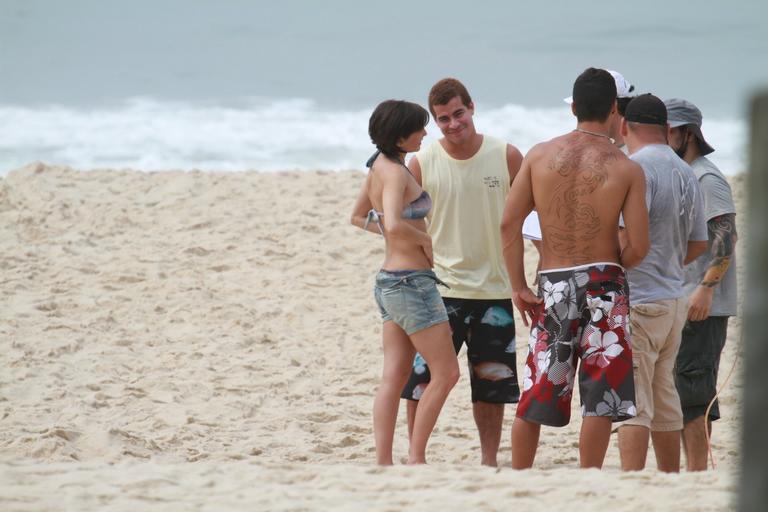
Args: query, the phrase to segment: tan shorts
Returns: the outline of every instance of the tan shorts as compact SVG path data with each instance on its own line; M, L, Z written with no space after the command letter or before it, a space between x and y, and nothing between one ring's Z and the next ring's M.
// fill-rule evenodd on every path
M664 300L631 306L630 320L631 324L631 340L637 409L637 416L626 421L623 425L636 425L648 427L653 431L671 431L683 429L683 418L680 401L674 378L674 368L688 309L687 298Z

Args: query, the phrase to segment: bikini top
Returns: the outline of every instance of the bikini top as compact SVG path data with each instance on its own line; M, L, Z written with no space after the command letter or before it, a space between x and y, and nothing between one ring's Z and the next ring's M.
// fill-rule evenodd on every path
M426 217L432 206L432 200L428 193L422 189L422 193L413 201L404 207L401 213L401 218L411 220L422 219ZM371 221L379 225L379 230L383 233L381 226L381 219L384 214L372 208L368 213L364 228L364 230ZM366 163L367 167L372 168L373 163L380 153L378 150ZM399 163L413 176L410 170L401 161Z

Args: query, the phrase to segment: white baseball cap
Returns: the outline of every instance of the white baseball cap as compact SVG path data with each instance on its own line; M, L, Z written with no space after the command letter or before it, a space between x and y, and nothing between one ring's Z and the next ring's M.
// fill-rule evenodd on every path
M617 91L617 98L629 98L633 96L631 94L634 90L634 86L627 81L622 74L616 71L612 70L607 70L614 78ZM569 104L573 104L573 99L571 95L563 100L565 102Z

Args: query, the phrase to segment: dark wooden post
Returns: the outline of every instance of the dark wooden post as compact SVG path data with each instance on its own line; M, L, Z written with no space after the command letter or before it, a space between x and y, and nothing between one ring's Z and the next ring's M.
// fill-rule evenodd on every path
M744 336L745 372L743 414L741 485L739 508L740 512L763 512L768 510L768 438L765 431L768 427L768 320L768 91L764 91L755 97L751 105L750 165L748 179L748 242L746 263L747 275L744 297Z

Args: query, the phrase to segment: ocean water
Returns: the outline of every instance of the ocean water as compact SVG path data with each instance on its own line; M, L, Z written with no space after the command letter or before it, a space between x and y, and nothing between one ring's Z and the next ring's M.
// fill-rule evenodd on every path
M477 104L475 122L482 132L502 137L526 152L533 144L572 129L576 122L562 98L569 95L574 78L588 65L620 70L638 91L687 98L703 109L705 137L717 150L711 157L727 174L746 170L747 106L752 93L768 84L768 39L763 35L768 17L768 3L761 0L710 1L670 3L657 0L623 5L595 0L577 2L555 1L534 5L496 0L481 2L391 0L385 4L343 0L285 0L280 2L176 0L122 2L115 0L1 0L0 5L0 174L37 160L85 169L111 167L147 170L180 169L226 170L359 169L373 149L367 136L367 119L374 106L385 98L401 98L425 104L430 85L443 76L456 76L467 84ZM437 128L430 124L428 141L439 136Z

